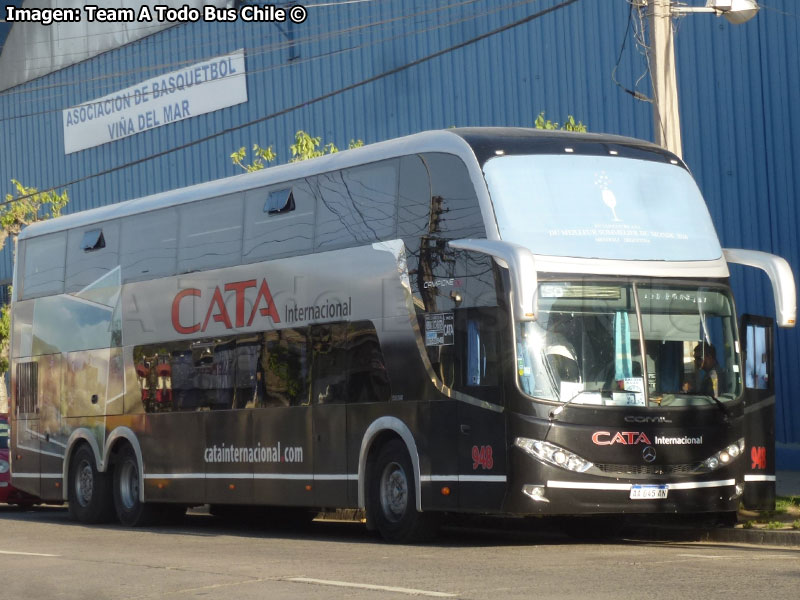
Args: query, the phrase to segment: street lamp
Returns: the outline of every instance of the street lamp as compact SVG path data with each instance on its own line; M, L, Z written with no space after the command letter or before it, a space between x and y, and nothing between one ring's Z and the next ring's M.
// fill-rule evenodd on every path
M733 24L742 24L753 18L760 8L756 0L707 0L706 5L696 7L673 4L673 0L644 0L650 7L650 49L651 75L654 93L653 103L654 117L655 142L679 156L682 154L674 46L672 24L671 20L673 16L695 13L712 13L724 17Z
M741 24L746 22L755 17L760 8L756 0L707 0L705 7L672 6L672 14L683 14L707 12L712 12L719 16L724 16L727 20L733 24Z

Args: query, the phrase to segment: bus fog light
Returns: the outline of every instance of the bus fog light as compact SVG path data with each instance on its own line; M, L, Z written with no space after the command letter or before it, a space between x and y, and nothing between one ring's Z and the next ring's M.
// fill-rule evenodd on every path
M744 484L742 483L737 483L735 486L735 496L733 497L737 498L742 496L744 491Z
M531 484L525 484L522 489L523 493L529 497L533 500L537 502L542 502L549 503L549 499L545 498L545 490L544 486L533 485Z

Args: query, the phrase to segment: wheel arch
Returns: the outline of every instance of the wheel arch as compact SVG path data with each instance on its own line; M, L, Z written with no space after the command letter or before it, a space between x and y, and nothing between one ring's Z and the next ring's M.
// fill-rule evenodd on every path
M358 505L361 509L366 507L366 488L367 466L368 460L376 442L382 438L382 434L393 433L392 437L397 437L404 443L409 454L412 465L415 484L415 503L417 511L422 511L422 504L420 464L417 446L411 431L403 421L395 417L385 416L372 422L366 430L362 439L359 456L358 471Z

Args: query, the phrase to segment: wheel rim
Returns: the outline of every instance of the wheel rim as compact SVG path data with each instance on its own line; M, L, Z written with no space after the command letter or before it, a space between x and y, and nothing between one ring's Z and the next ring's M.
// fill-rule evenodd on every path
M388 463L383 471L380 482L380 503L384 516L391 522L398 522L406 512L408 503L408 480L405 472L401 465L395 462Z
M94 476L92 466L87 460L82 460L79 464L76 472L74 485L75 489L75 495L78 502L82 507L88 506L91 501L93 492Z
M136 464L129 460L121 464L121 471L119 481L119 493L120 499L125 509L130 510L134 508L138 500L139 492L139 479Z

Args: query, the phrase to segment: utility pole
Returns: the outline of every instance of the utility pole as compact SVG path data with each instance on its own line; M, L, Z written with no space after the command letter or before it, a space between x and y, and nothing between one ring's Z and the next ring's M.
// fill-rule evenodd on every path
M674 34L672 26L672 17L696 13L712 13L718 16L723 16L733 24L739 24L749 21L757 14L759 7L756 0L706 0L706 6L695 6L675 5L672 0L638 0L639 6L647 5L647 10L650 33L648 56L653 92L654 136L655 142L682 158L682 148L674 44Z
M673 38L671 0L650 0L648 10L650 34L650 45L648 50L653 91L654 139L659 145L682 157L682 148L674 45Z

